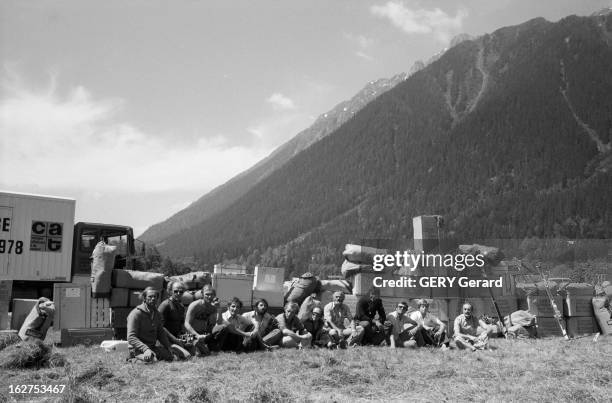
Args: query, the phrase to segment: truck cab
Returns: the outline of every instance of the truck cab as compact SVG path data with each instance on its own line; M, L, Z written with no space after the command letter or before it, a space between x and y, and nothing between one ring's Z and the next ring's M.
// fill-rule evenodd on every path
M140 261L144 254L144 245L142 242L137 249L136 245L136 241L133 236L133 228L126 226L114 225L95 223L77 222L74 227L72 262L72 277L77 276L91 276L91 257L93 250L100 239L103 239L107 244L117 246L117 253L115 257L115 269L138 269Z

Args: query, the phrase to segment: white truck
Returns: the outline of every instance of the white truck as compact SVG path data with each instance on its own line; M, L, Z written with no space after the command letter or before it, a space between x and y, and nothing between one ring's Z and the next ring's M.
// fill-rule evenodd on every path
M16 298L33 298L44 297L53 298L53 285L59 282L84 284L89 282L91 274L90 255L100 238L104 238L107 243L119 246L114 268L134 269L142 255L137 256L132 227L125 226L81 222L74 224L76 200L68 198L0 191L0 289L0 308L4 308ZM144 251L144 243L138 249Z

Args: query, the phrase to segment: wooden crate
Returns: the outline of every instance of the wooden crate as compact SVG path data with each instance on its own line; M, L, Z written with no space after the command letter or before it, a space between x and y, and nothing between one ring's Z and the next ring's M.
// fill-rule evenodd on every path
M579 317L581 316L574 316L572 317L566 318L566 322L567 332L570 337L574 337L596 333L598 331L598 327L593 317L589 316Z
M90 307L89 328L107 328L111 326L111 317L110 298L91 298Z
M549 300L548 296L544 295L528 295L526 298L527 306L527 310L531 313L536 316L547 317L551 318L554 317L554 311ZM555 296L554 300L557 307L562 314L563 311L563 299L559 296Z
M552 317L548 317L536 316L536 323L537 327L538 337L562 336L561 330L556 319ZM564 326L566 322L562 319Z
M572 296L568 295L567 297L563 299L563 314L568 317L585 317L587 316L592 317L594 314L593 310L592 303L593 296Z

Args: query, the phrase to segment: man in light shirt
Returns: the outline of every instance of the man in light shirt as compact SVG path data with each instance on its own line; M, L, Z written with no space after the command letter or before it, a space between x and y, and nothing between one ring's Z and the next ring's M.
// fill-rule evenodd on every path
M413 334L419 333L420 332L422 336L423 344L418 347L429 345L446 349L448 346L449 341L446 337L446 325L437 317L429 312L429 302L424 299L419 299L417 302L417 310L410 314L410 318L417 323L417 327L412 330Z
M342 291L336 291L333 295L333 301L327 304L324 308L324 319L330 328L329 335L335 345L345 349L347 345L353 346L361 344L364 330L362 326L357 326L348 306L343 303L345 296ZM347 329L347 322L350 323Z
M239 314L243 305L240 299L233 297L228 304L227 310L222 315L222 324L227 330L227 335L221 347L221 351L230 351L239 352L244 350L244 347L250 343L250 339L256 338L257 334L254 330L249 332L245 331L251 325L251 321Z
M454 337L457 348L462 349L469 349L473 351L485 349L488 349L488 336L484 322L476 318L473 313L473 306L468 302L463 305L462 310L463 313L456 318L454 322Z
M390 313L386 317L385 326L391 334L389 338L390 346L392 348L400 347L413 348L418 347L418 341L422 341L422 337L421 333L412 334L410 331L416 327L417 323L411 319L407 313L409 307L408 306L407 302L403 301L398 303L395 311Z

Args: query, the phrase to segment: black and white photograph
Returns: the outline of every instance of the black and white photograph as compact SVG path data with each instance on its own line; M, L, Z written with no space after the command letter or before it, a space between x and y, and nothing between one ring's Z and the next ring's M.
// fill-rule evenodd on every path
M612 402L612 0L124 0L0 0L0 402L476 402Z

